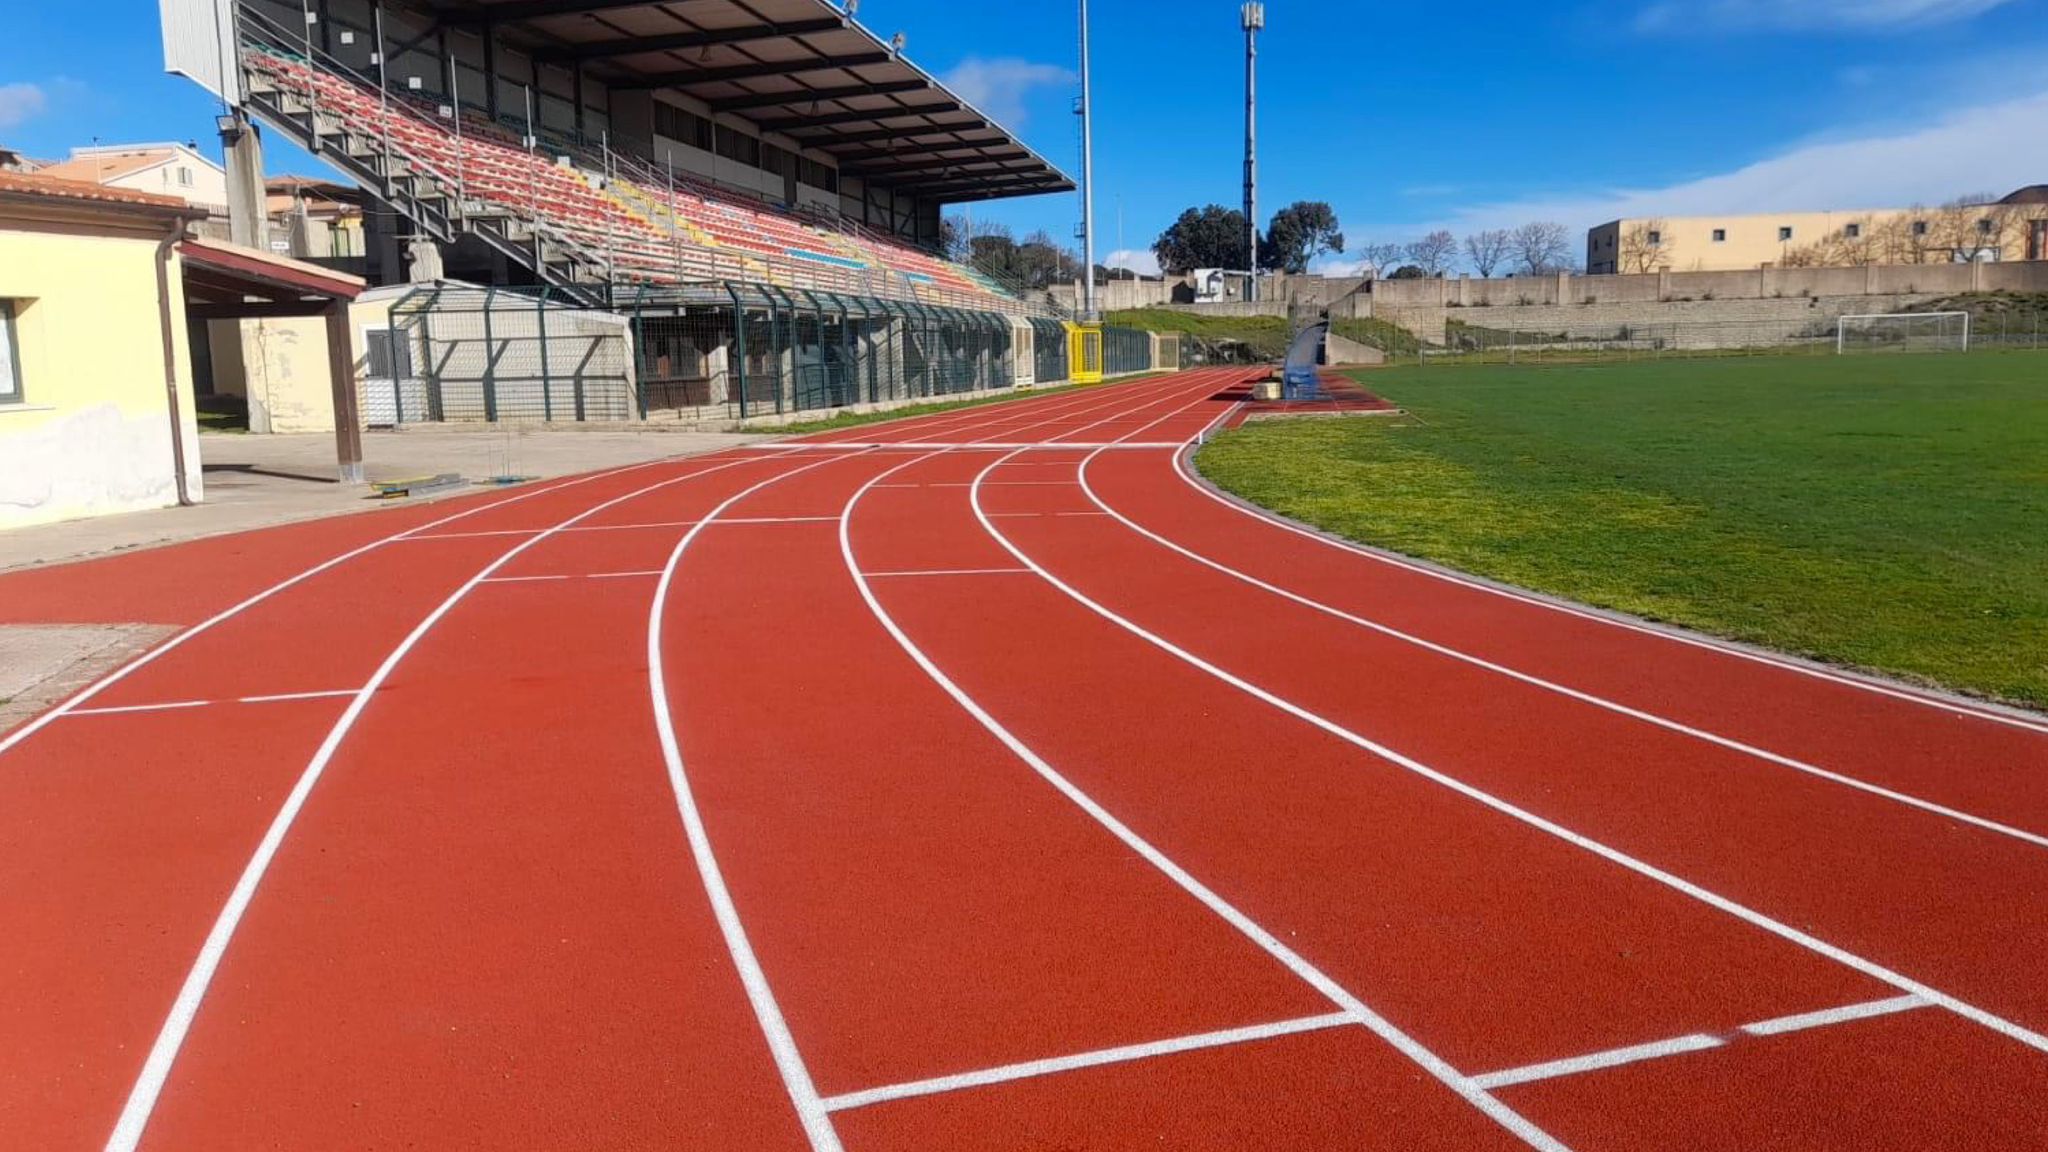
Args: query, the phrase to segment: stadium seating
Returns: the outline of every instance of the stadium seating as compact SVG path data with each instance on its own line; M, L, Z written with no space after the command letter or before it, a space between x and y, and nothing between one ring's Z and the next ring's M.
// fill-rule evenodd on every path
M466 109L458 131L440 106L401 92L385 95L294 55L252 47L244 56L255 79L300 96L358 136L389 140L394 154L450 191L458 191L468 213L502 215L524 222L613 280L664 283L732 280L775 284L782 287L891 297L957 307L1021 311L1021 301L985 276L872 230L835 228L725 190L703 180L666 175L628 157L613 155L610 175L595 175L607 162L553 139L532 149L514 131Z

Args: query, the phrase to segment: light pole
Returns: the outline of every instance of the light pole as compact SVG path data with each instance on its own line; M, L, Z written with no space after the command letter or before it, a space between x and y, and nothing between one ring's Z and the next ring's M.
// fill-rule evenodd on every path
M1101 320L1094 274L1095 258L1093 191L1092 84L1090 53L1088 0L1080 0L1080 45L1081 95L1080 107L1082 144L1082 223L1084 291L1083 296L1083 321L1091 325Z
M1246 267L1250 274L1247 284L1247 300L1256 301L1259 296L1257 256L1258 219L1257 208L1257 35L1265 26L1265 4L1255 0L1242 5L1241 20L1246 39L1246 109L1244 187L1244 210L1246 226L1245 249L1247 257Z

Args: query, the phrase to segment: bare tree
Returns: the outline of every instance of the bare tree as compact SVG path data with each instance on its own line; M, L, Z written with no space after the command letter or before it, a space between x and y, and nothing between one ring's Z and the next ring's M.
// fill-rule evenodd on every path
M1468 260L1482 278L1491 278L1496 270L1508 261L1513 250L1514 243L1512 234L1506 230L1485 230L1466 236L1463 247Z
M1520 267L1527 275L1538 275L1556 272L1569 267L1571 258L1569 231L1564 225L1554 222L1531 222L1520 227L1513 233L1513 248Z
M1672 264L1673 241L1667 222L1661 219L1649 219L1632 222L1620 237L1619 266L1622 272L1645 274L1668 269Z
M1960 262L1974 262L2002 257L2018 222L2009 206L1999 204L1993 196L1980 194L1961 197L1944 205L1935 215L1930 246L1939 253L1945 251L1951 259Z
M1870 229L1870 262L1891 265L1923 264L1927 262L1934 225L1931 211L1917 204L1903 212L1886 217Z
M1404 259L1406 250L1405 246L1397 243L1373 243L1364 245L1357 249L1358 254L1371 266L1375 278L1388 278Z
M1421 268L1428 278L1442 278L1446 273L1457 256L1457 242L1455 236L1447 230L1437 230L1405 246L1405 254L1409 262Z

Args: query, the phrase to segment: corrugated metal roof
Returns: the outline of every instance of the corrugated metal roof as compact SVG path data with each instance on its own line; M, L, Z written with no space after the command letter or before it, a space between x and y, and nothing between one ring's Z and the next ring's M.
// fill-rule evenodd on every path
M469 0L438 9L445 21L478 25L488 21L494 33L532 52L540 62L574 63L616 88L652 88L678 91L836 159L843 174L948 202L1073 190L1072 180L999 124L827 0L696 0L683 4L630 0Z

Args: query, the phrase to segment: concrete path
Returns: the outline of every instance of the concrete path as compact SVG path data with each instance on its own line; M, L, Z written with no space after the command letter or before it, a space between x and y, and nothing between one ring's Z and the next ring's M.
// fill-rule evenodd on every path
M200 437L205 479L205 502L192 508L169 508L0 531L0 570L50 563L329 516L373 511L407 503L371 500L366 489L335 484L334 441L330 434L283 435L207 434ZM501 476L547 478L665 458L699 455L766 438L750 435L646 429L585 431L572 427L447 427L364 434L365 474L374 482L455 472L477 483Z

